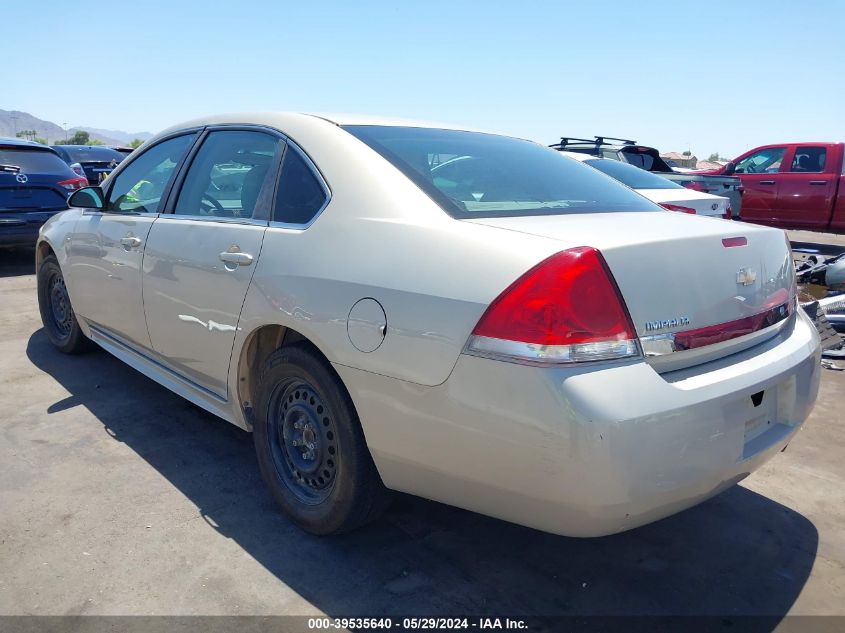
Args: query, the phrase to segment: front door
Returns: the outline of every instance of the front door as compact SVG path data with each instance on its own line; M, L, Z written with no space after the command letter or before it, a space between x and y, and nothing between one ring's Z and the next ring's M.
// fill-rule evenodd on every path
M160 361L193 382L223 398L227 397L226 381L233 344L242 305L257 262L268 221L275 180L275 166L284 142L269 133L252 130L212 130L205 137L180 186L173 213L163 213L153 226L148 237L143 269L144 305L152 346Z
M93 325L135 347L149 348L150 343L144 316L141 279L141 271L145 244L152 225L158 216L159 207L176 172L176 168L186 153L195 135L190 134L169 139L155 145L138 155L117 174L107 188L105 210L84 210L76 225L68 250L68 259L75 311Z
M777 224L777 202L780 172L787 147L768 147L756 151L740 159L736 164L735 174L741 178L743 189L741 215L743 220L768 224Z
M833 198L835 194L838 175L831 167L835 162L828 154L828 147L821 145L799 145L794 148L792 156L788 156L789 170L779 176L781 180L778 193L778 206L783 225L796 227L822 229L827 227L833 205Z

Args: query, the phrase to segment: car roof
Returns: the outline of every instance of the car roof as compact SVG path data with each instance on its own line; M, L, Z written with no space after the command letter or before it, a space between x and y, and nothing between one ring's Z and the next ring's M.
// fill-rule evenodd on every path
M326 113L309 113L274 111L264 112L236 112L198 118L173 126L161 132L159 136L184 129L209 125L264 125L282 130L289 124L307 120L320 119L337 126L360 125L441 129L478 132L501 135L501 133L468 126L450 124L419 120L360 114Z
M61 160L60 156L53 148L43 144L23 139L7 137L0 137L0 147L7 149L11 149L15 151L24 150L31 150L41 152L47 152L52 154Z
M589 160L608 160L603 158L579 152L560 151L559 153L570 158L583 162Z
M111 155L119 152L111 147L103 145L63 145L60 144L49 146L57 151L62 150L66 151L69 150L83 150L87 152L93 151L98 152L105 152Z
M3 145L7 147L14 146L18 146L24 148L34 148L44 150L52 151L51 147L36 142L18 138L6 137L0 137L0 145Z

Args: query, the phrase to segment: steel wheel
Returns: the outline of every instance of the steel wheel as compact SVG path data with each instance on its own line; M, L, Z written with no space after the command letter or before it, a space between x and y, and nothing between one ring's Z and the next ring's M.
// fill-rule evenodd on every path
M70 336L73 325L73 315L67 290L63 277L59 274L55 273L50 276L47 286L50 309L51 323L57 336L62 339L66 339Z
M264 363L255 400L253 430L253 439L262 476L276 502L297 525L314 534L335 534L353 529L375 518L388 505L390 495L380 478L367 446L357 414L348 392L330 363L309 343L304 341L281 347L268 356Z
M271 405L268 423L273 462L278 474L298 499L307 504L319 504L328 498L335 483L340 455L338 450L337 435L331 412L315 388L306 381L292 378L277 387Z
M82 332L74 311L61 269L54 255L49 253L40 263L37 273L37 288L39 309L45 332L51 343L62 352L70 354L80 353L91 348L91 343Z

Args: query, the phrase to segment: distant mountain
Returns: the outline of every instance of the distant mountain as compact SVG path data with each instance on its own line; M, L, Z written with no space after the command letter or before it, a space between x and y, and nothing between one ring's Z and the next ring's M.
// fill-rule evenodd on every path
M136 138L143 140L149 139L153 135L147 132L130 133L117 130L110 130L78 126L70 128L67 132L60 126L52 122L40 119L28 113L19 111L9 111L0 109L0 137L15 137L16 133L22 130L35 130L38 137L46 138L49 144L53 144L66 138L68 134L72 135L74 131L79 130L87 131L92 139L96 139L107 145L124 145Z
M128 133L123 131L117 130L102 129L89 127L75 127L71 130L80 130L87 131L94 138L99 137L115 139L124 145L129 143L135 139L139 139L145 141L154 135L148 132L142 132Z

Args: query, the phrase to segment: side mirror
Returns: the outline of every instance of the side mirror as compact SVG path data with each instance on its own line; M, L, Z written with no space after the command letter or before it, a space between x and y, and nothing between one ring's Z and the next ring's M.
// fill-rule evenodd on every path
M78 190L71 195L68 200L68 205L72 207L92 209L103 210L105 206L103 191L100 186L90 186Z
M724 170L724 174L729 176L734 174L736 170L736 164L733 162L728 162L725 166Z

